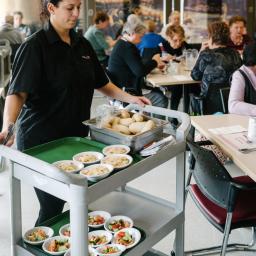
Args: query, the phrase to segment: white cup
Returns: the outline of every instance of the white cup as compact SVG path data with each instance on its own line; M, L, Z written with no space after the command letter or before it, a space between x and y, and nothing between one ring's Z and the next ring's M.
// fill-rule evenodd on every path
M256 117L251 117L249 118L248 129L248 134L247 136L249 141L254 142L256 142Z

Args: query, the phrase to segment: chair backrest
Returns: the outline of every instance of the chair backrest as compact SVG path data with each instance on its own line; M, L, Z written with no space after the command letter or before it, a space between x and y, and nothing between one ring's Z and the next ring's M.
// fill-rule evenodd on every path
M220 93L221 101L222 103L223 113L227 114L228 112L228 100L230 91L230 87L224 87L219 89Z
M198 186L201 191L205 196L216 204L223 208L228 209L229 205L229 200L228 202L230 190L232 185L231 184L232 178L224 167L219 161L212 151L206 149L201 147L193 142L188 142L188 145L195 159L195 163L194 168L192 171L193 176Z
M229 84L227 83L223 84L210 84L208 88L207 94L204 100L203 101L203 114L213 114L217 112L221 112L226 113L225 110L225 108L223 108L222 100L221 96L220 89L225 88L230 88Z

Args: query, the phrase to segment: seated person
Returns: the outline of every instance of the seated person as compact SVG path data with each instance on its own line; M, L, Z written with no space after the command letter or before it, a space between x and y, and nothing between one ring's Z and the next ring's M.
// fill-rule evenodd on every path
M169 59L173 59L173 57L177 57L182 55L184 50L190 48L189 44L185 41L185 32L182 26L178 25L171 25L167 27L166 33L166 37L167 41L164 42L163 45L165 51L170 55Z
M97 56L102 66L107 67L108 59L108 55L106 54L106 50L107 50L114 46L116 42L110 38L107 40L104 34L103 30L107 28L109 25L109 16L104 12L100 11L98 12L97 12L94 18L94 25L91 25L85 33L84 36L91 44L96 53Z
M9 41L11 45L14 44L20 44L24 42L23 38L20 32L16 30L13 26L13 16L9 15L6 15L5 17L5 21L0 27L0 39L5 39Z
M241 54L245 45L251 42L251 41L250 37L246 34L243 33L246 31L246 20L241 16L233 16L229 21L230 38L228 42L227 46L232 48L236 50Z
M20 32L24 38L30 37L28 36L32 35L32 33L30 27L27 25L23 24L23 13L19 11L15 11L13 14L14 20L14 28Z
M208 25L208 34L209 38L208 42L203 43L201 49L199 56L195 65L191 73L192 78L197 81L201 81L201 96L206 97L208 89L210 84L217 84L228 83L229 79L233 72L237 69L242 65L242 61L238 52L231 48L227 47L229 39L229 29L226 23L222 22L214 22Z
M252 116L256 116L256 43L250 44L246 46L243 52L243 65L236 71L234 73L232 77L231 87L230 91L228 104L229 112L235 114Z
M111 81L121 88L125 88L128 92L133 93L137 95L142 95L142 89L145 85L144 78L150 71L157 67L163 67L164 65L160 58L159 54L154 55L150 61L143 63L138 49L137 50L136 44L140 43L141 39L145 33L146 29L142 23L134 23L126 22L123 29L122 36L117 42L113 49L109 59L108 68L108 73ZM155 89L150 92L144 95L151 100L152 104L156 106L166 108L168 104L168 100L159 89Z
M161 34L163 38L167 39L166 36L166 31L168 27L172 25L176 26L180 25L180 12L175 10L176 11L172 11L169 15L168 20L168 24L164 25L162 29Z
M166 57L167 60L175 60L175 57L178 57L182 55L184 50L190 48L189 44L186 43L185 38L185 33L183 27L179 25L169 25L166 31L166 36L167 40L163 44L164 50L169 54ZM182 97L182 86L180 85L174 85L176 86L172 86L168 87L168 90L171 91L170 106L172 110L177 110L180 102L180 100ZM189 102L189 100L187 96L185 99L185 112L188 112ZM174 120L170 121L174 124L172 125L177 125L177 122L175 118Z
M153 50L158 48L159 44L164 42L164 40L162 36L156 33L155 32L156 28L156 24L154 21L150 20L146 21L147 33L142 37L141 41L137 46L137 47L140 51L140 55L143 56L144 50L146 48L150 48Z

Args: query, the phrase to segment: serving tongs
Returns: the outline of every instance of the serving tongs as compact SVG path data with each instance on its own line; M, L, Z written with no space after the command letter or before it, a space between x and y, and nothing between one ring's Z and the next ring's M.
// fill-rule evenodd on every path
M12 124L9 124L7 131L7 134L2 144L2 145L6 145L11 137L13 136L15 128L15 124L14 123L10 123ZM1 172L4 168L4 161L3 157L0 157L0 170Z
M16 124L13 123L9 124L7 131L7 134L2 144L2 145L6 145L9 140L13 135L14 133L15 125Z

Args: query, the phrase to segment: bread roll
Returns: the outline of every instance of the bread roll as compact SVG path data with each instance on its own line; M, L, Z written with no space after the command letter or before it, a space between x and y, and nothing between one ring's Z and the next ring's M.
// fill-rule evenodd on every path
M155 127L155 123L151 120L148 120L145 125L141 130L140 132L142 133L150 130L154 128Z
M140 114L139 113L135 113L132 117L133 120L137 122L143 122L144 121L144 117Z
M144 126L145 126L146 122L135 122L131 124L130 123L129 128L130 132L134 134L140 133Z
M121 118L119 122L120 124L128 127L130 124L134 122L135 121L131 118Z
M112 126L119 124L120 120L120 118L118 117L114 117L112 122Z
M121 109L120 116L122 118L130 118L130 115L128 111L124 109L122 111Z
M112 125L109 123L104 123L103 125L102 123L102 128L109 128L107 129L112 128Z
M102 119L101 122L101 127L106 128L111 128L113 120L114 120L114 116L109 116L107 117Z
M128 135L132 134L131 133L127 126L126 126L119 124L115 124L117 125L113 125L112 128L114 130L121 133Z

